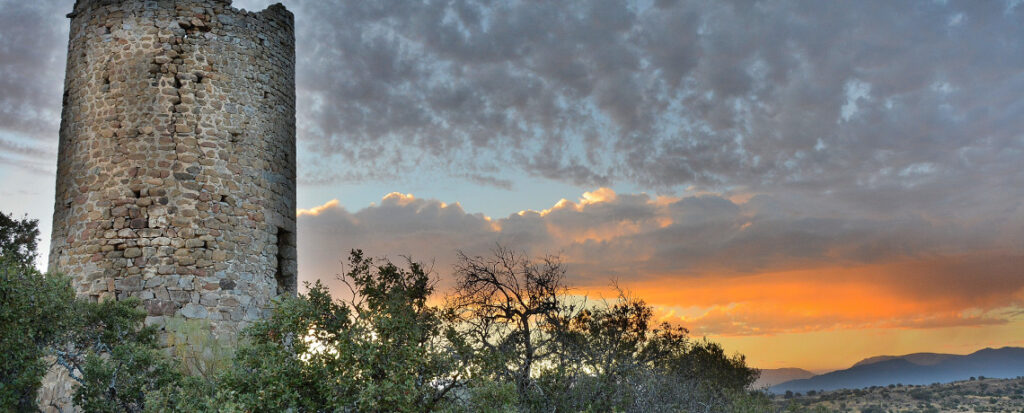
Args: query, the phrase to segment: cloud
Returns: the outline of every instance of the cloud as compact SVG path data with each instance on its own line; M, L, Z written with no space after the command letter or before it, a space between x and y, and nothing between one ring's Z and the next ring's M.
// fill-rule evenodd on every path
M511 190L516 177L540 177L584 187L626 185L669 193L684 189L721 191L740 190L827 197L867 210L989 216L1024 195L1024 170L1015 166L1024 150L1021 95L1024 91L1021 8L1005 2L932 2L924 4L881 1L851 3L759 2L659 2L569 1L548 3L460 0L448 2L334 1L285 1L296 14L298 111L302 183L375 182L406 176L413 170ZM70 0L31 2L5 0L0 18L0 129L30 141L34 151L55 139L58 123ZM235 6L262 10L271 0L236 0Z
M1006 200L988 188L969 189L985 181L1019 198L1020 168L1011 168L1024 145L1019 135L1024 84L1018 72L1022 64L1020 10L1000 3L933 2L925 4L878 1L850 4L797 2L656 2L647 6L620 2L489 2L463 0L443 3L337 2L289 2L297 17L299 110L302 145L328 159L327 165L391 177L413 168L436 167L454 176L471 176L520 173L586 186L631 183L658 189L688 187L782 189L826 193L882 209L965 207L967 200L942 198L950 184L965 187L975 196ZM306 174L344 179L375 179L370 175L307 170ZM1008 171L996 179L992 170Z
M727 335L751 335L875 328L915 329L1004 324L1021 318L1011 310L1024 306L1024 286L1019 265L1024 256L1010 256L976 251L962 256L907 258L875 263L841 266L822 261L810 267L761 272L729 277L712 272L689 278L666 274L660 277L636 282L630 287L636 294L656 304L666 319L688 325L698 334ZM949 266L950 262L973 262L969 265Z
M46 177L50 177L55 174L55 169L51 163L45 162L14 156L9 156L0 152L0 165L22 169L38 176Z
M300 211L298 215L299 228L298 233L302 278L309 280L318 278L329 280L342 271L340 264L346 259L351 249L363 249L370 256L397 259L404 255L420 261L441 260L448 269L457 248L466 248L467 252L476 250L468 247L481 246L485 249L493 245L495 230L491 222L483 215L465 213L459 204L446 204L439 201L419 199L407 194L392 193L385 196L380 203L351 213L334 200L315 208Z
M714 306L696 317L668 317L667 321L696 326L691 331L698 336L713 335L742 336L787 334L826 331L881 328L896 329L919 329L942 328L970 326L974 327L1009 324L1010 319L987 315L973 315L956 312L944 312L936 314L920 314L915 310L908 313L893 313L881 315L870 315L839 311L829 311L815 312L818 308L797 307L795 312L793 305L781 306L766 305L762 303L745 303L738 305ZM891 308L892 302L876 300L869 303Z
M758 195L739 203L713 194L683 197L653 197L646 194L618 194L606 187L583 194L577 201L563 199L546 210L524 211L497 219L464 211L461 206L399 193L388 194L378 203L351 213L336 201L298 213L301 277L332 279L350 248L362 248L371 256L407 257L432 262L443 288L451 283L450 272L458 249L470 255L485 254L498 243L536 255L559 254L568 265L571 284L586 292L607 294L610 280L615 279L666 314L676 310L675 320L701 333L725 335L768 334L848 328L927 328L947 326L1001 324L1013 317L996 310L1024 306L1024 259L1013 238L987 235L1003 222L934 222L918 217L880 218L802 213L787 201Z
M55 171L55 164L53 160L57 154L55 148L51 149L47 138L21 138L15 137L7 138L7 133L0 131L0 166L11 167L24 170L41 177L52 177Z
M52 157L51 153L42 153L38 146L44 143L55 143L60 120L61 102L68 34L68 21L63 15L71 9L72 2L68 0L31 2L5 0L0 2L0 6L4 11L0 16L0 131L35 141L29 144L21 144L16 152L37 157ZM0 148L10 152L10 141L0 141Z
M24 144L11 140L6 139L0 136L0 150L6 153L40 159L48 159L55 155L53 152L41 149L28 144Z
M329 201L322 205L316 206L312 208L308 209L298 209L295 214L300 217L305 215L312 216L317 216L321 213L333 209L340 208L340 202L336 199L332 199L334 200Z

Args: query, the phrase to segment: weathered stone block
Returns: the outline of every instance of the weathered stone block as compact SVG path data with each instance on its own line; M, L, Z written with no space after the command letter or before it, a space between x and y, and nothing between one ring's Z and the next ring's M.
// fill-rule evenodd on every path
M137 276L131 276L121 279L115 281L115 289L122 291L137 291L141 290L142 286L142 282L141 277Z
M187 318L196 318L203 319L207 318L208 314L208 310L204 306L193 303L187 303L180 311L181 315Z
M235 281L227 279L224 279L219 281L220 289L228 291L234 290L236 285Z
M150 300L145 303L145 307L147 308L147 312L152 315L174 315L177 311L179 307L176 302L167 300L161 300L153 299L155 300Z
M191 301L191 295L188 291L174 290L169 290L168 293L170 299L176 302L181 303L187 303Z

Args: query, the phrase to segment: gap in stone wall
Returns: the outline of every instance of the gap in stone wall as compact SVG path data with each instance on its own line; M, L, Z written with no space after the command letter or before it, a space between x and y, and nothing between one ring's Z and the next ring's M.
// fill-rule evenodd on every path
M292 233L281 227L278 227L277 236L277 269L275 275L277 286L277 293L282 294L291 290L291 276L288 265L287 251L291 248L294 248Z

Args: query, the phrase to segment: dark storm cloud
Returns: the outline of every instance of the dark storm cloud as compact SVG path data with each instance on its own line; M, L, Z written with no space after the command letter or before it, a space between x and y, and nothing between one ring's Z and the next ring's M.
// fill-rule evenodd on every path
M354 168L397 172L424 165L447 165L455 175L500 166L570 183L596 185L627 181L658 189L696 184L703 187L798 188L859 198L863 193L898 188L905 203L941 190L934 182L971 186L995 168L1011 169L996 185L1020 194L1014 183L1023 177L1011 154L1024 150L1021 95L1024 91L1021 8L1005 2L654 2L491 2L457 0L437 2L290 2L297 15L300 103L303 143Z

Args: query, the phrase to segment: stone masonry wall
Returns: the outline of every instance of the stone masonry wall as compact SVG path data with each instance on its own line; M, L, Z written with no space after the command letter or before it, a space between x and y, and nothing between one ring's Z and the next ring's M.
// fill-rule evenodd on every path
M273 297L296 290L295 217L295 140L294 31L292 14L278 4L258 13L233 9L229 0L77 0L72 14L61 128L50 268L71 276L78 294L100 300L139 297L150 315L146 323L161 324L166 316L209 319L216 333L235 333L244 325L267 314Z
M295 244L295 17L279 3L255 13L232 8L229 0L78 0L71 14L71 29L58 154L50 269L71 276L79 295L99 300L139 297L148 313L146 324L160 325L171 316L208 320L217 335L232 335L269 312L272 297L295 293L297 269ZM57 367L48 373L39 396L40 407L47 411L71 411L73 382Z
M250 322L268 314L274 297L296 291L294 17L280 3L255 14L232 8L230 0L77 0L72 12L61 126L50 269L71 276L78 295L100 300L139 297L149 314L146 323L160 325L170 316L209 320L215 334L232 336ZM61 368L53 368L44 380L38 401L44 411L71 411L72 382Z

